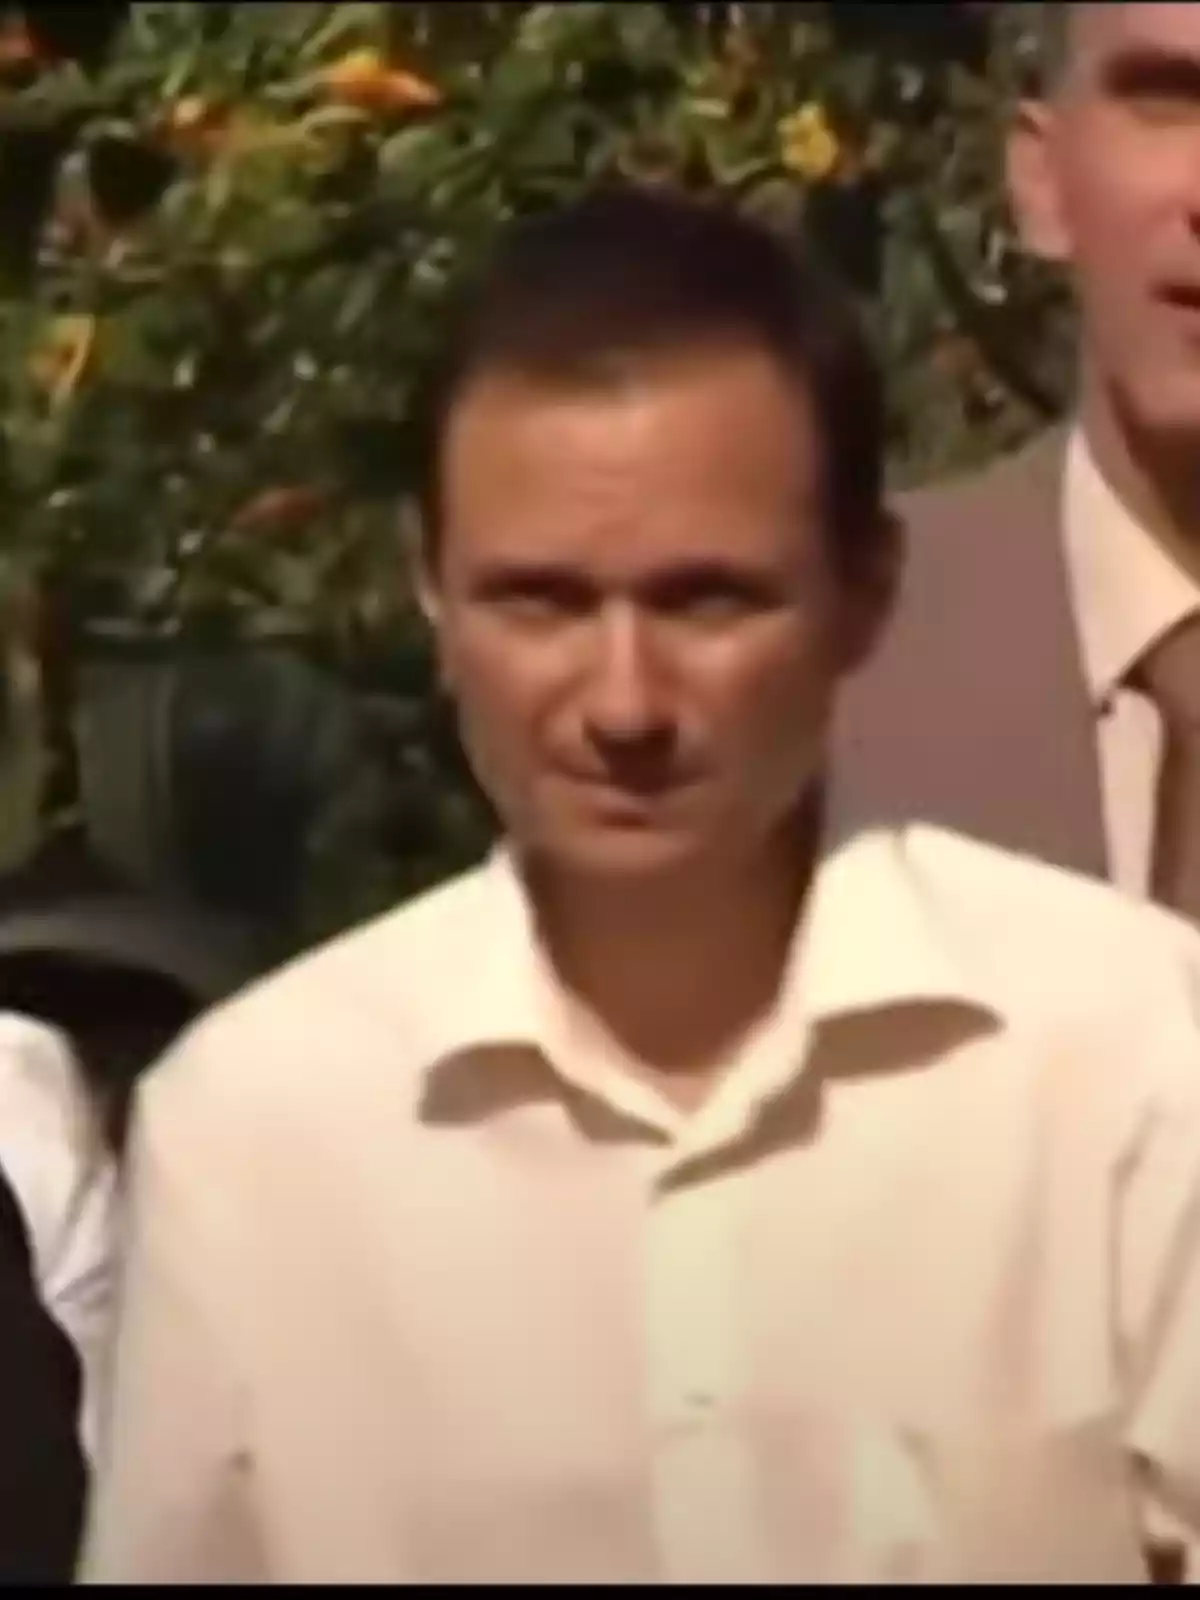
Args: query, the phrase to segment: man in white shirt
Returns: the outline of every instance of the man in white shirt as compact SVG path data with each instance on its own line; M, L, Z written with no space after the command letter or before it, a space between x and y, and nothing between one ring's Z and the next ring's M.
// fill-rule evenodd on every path
M469 754L506 832L491 861L261 983L193 1029L145 1083L132 1141L130 1231L117 1332L114 1394L82 1569L87 1581L465 1582L1140 1581L1149 1551L1200 1537L1200 958L1190 927L1106 887L919 825L848 833L825 802L827 728L841 682L868 657L887 616L898 556L882 500L884 409L875 369L848 309L801 253L733 212L667 195L616 191L514 228L467 306L428 404L421 590Z

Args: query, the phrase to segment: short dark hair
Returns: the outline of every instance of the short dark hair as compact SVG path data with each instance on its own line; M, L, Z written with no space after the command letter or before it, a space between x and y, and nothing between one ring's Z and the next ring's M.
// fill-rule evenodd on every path
M565 387L601 383L646 357L741 342L761 348L806 393L823 440L825 501L833 555L840 570L852 574L884 537L885 409L881 374L854 305L803 245L729 205L660 188L605 187L559 209L519 221L506 230L480 275L464 290L441 358L417 402L419 501L427 559L435 557L440 533L444 439L455 405L478 377L507 372Z

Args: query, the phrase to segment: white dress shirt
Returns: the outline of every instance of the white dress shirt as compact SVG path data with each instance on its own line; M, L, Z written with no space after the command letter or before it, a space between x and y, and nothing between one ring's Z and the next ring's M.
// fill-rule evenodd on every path
M89 1456L93 1451L96 1390L106 1339L112 1290L115 1171L76 1058L68 1040L47 1025L13 1012L0 1012L0 1167L23 1216L40 1298L70 1338L80 1358L83 1380L81 1435Z
M1200 933L1151 904L936 829L864 833L820 863L775 1007L734 1053L710 1097L689 1115L673 1105L561 991L505 854L274 974L193 1028L143 1082L129 1158L129 1218L113 1373L82 1570L84 1582L460 1582L1140 1581L1144 1540L1189 1541L1200 1520Z

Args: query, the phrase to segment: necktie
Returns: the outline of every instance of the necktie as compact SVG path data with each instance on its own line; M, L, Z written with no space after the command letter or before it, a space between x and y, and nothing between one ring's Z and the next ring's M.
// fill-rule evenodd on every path
M1158 792L1152 885L1154 898L1200 923L1200 615L1184 620L1153 647L1136 670L1136 680L1156 703L1164 723L1165 747Z

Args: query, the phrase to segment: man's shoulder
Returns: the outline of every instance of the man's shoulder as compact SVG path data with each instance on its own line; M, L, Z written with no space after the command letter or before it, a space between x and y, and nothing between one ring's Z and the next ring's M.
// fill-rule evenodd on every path
M1104 1105L1116 1112L1121 1129L1145 1126L1145 1116L1179 1118L1200 1131L1200 930L1174 913L1102 880L973 840L922 830L913 842L914 858L925 861L930 898L943 907L939 925L950 932L956 956L966 960L974 982L1015 1037L1033 1046L1048 1080L1061 1085L1065 1104L1089 1104L1099 1122L1105 1122Z
M920 650L930 641L972 639L995 607L1022 603L1032 583L1044 588L1048 573L1054 570L1066 437L1062 429L1042 433L1019 449L972 472L897 493L892 502L904 534L904 572L897 610L878 660L885 678L898 666L893 657ZM938 646L929 664L940 674L944 665Z
M203 1016L147 1075L155 1087L179 1084L222 1092L279 1081L285 1093L302 1095L310 1074L336 1069L340 1082L368 1072L383 1058L402 1070L406 1064L408 1027L430 1004L444 1003L448 980L469 984L472 967L471 939L481 935L486 868L478 865L296 957Z
M1200 930L1171 911L1100 879L952 831L927 825L913 825L904 830L905 852L918 880L948 927L960 938L969 958L998 990L1052 999L1056 1009L1083 1009L1101 1016L1110 1008L1182 1006L1191 1024L1200 1022Z
M1067 434L1066 428L1059 426L1042 431L1019 447L972 469L899 491L894 502L915 544L944 537L967 541L988 536L995 521L1033 501L1045 501L1061 477Z
M394 998L399 986L417 978L420 969L439 961L457 945L459 951L471 929L473 909L486 879L485 867L476 866L450 878L309 950L254 983L212 1014L228 1027L274 1012L281 1005L306 1009L337 1005L349 991L360 997Z
M1071 839L1088 828L1089 774L1081 722L1088 712L1074 637L1068 580L1055 530L1064 444L1053 432L966 479L917 491L895 503L904 527L904 555L895 605L873 655L842 688L835 725L834 782L842 805L859 820L910 817L936 821L1082 863L1092 852Z

